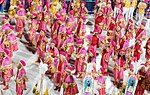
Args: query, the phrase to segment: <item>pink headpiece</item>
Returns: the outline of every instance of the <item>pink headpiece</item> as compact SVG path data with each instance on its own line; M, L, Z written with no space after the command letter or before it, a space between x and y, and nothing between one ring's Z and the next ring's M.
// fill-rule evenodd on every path
M104 74L104 68L100 68L101 73Z
M9 54L9 50L8 49L4 49L4 51L8 56Z
M111 2L107 2L107 4L111 4Z
M14 30L14 26L10 25L9 28L13 30Z
M20 4L19 6L20 8L24 8L24 5Z
M111 42L114 48L115 46L116 48L116 43L112 40Z
M131 46L130 49L134 49L134 46Z
M82 21L83 20L85 20L87 19L83 16L81 16Z
M64 25L62 25L59 30L60 33L62 33L66 32L66 26Z
M94 31L94 33L98 33L99 31L99 30L95 28Z
M71 17L69 17L68 20L68 22L73 22L73 18Z
M110 18L114 21L115 21L115 18L114 17Z
M82 2L82 4L86 5L86 2Z
M129 19L129 22L133 23L133 20Z
M71 71L69 72L73 71L73 67L72 66L68 66L67 69L67 71Z
M37 13L35 12L31 13L33 14L33 16L37 17Z
M86 50L87 49L83 48L79 51L79 54L86 54Z
M82 29L86 29L86 25L84 23L82 26Z
M65 2L63 6L65 7L63 8L67 8L67 4Z
M72 34L70 30L66 30L68 31L66 32L69 36L70 35Z
M123 12L123 10L124 9L120 8L120 11Z
M0 46L0 52L3 52L2 45L1 43Z
M96 63L96 58L93 58L92 61L92 63Z
M60 51L60 55L66 56L66 53L64 51Z
M69 13L72 15L74 14L74 11L72 10L71 9Z
M123 50L120 50L120 52L125 53L125 50L121 49Z
M83 44L83 41L81 40L77 40L77 44Z
M141 25L145 26L146 25L143 21L141 24Z
M138 41L141 45L142 41L142 40L138 40Z
M6 16L4 16L3 19L7 20L10 19Z
M56 17L59 18L61 17L59 13L56 13Z
M26 66L26 65L25 61L21 60L20 59L20 64L21 62L22 66Z
M62 14L66 14L66 10L65 9L61 9L60 12Z

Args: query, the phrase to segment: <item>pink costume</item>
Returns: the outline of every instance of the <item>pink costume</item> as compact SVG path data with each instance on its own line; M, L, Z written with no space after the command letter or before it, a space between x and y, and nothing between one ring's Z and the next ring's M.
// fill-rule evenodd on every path
M78 34L77 39L85 40L84 39L84 38L86 31L86 26L87 25L83 24L82 23L81 28Z
M59 21L60 21L59 18L62 16L58 13L56 13L56 16L57 20L52 24L50 28L51 28L51 34L50 34L52 39L56 39L57 38L57 34L59 31L60 26ZM55 42L53 43L56 43L56 40L54 40Z
M124 71L125 59L124 60L125 55L121 56L120 56L118 61L119 63L118 62L119 66L119 71L118 74L119 72L118 76L119 74L118 78L120 81L123 80L124 75ZM125 53L125 50L120 50L120 53Z
M26 79L26 72L24 68L22 67L20 68L19 68L17 72L16 83L16 91L17 95L23 95L23 90L27 89L26 88L25 79L26 81L25 77ZM27 64L22 60L20 61L23 66L24 66Z
M90 45L88 48L88 52L89 56L88 59L88 61L89 63L92 57L96 57L96 48L98 47Z
M38 22L37 19L33 19L31 22L31 27L29 29L28 34L29 40L33 42L34 40L35 42L35 38L37 29ZM37 17L37 13L33 13L34 17Z
M10 25L8 19L9 21L9 18L5 16L4 18L3 16L3 20L2 31L6 32L4 31L8 30Z
M116 16L118 12L118 11L121 7L121 4L123 0L116 0L115 2L114 15L115 19L116 17Z
M102 67L106 70L108 69L108 65L110 54L109 52L104 49L102 54L101 63L100 63Z
M112 17L113 11L113 9L111 7L111 3L109 2L107 2L107 7L105 8L104 9L104 14L105 12L104 16L105 14L104 19L104 25L106 26L110 26L109 25L111 21L112 20L108 20ZM106 28L108 27L104 27ZM108 6L109 6L110 7L108 7Z
M83 16L81 17L80 17L78 22L76 23L78 23L77 28L75 33L77 33L74 35L78 36L79 32L80 33L82 25L84 25L84 23L83 22L87 19Z
M52 42L53 46L48 46L46 50L47 50L48 54L49 52L53 58L58 57L59 53L58 49L56 48L54 42L53 44Z
M11 58L8 56L4 58L2 62L1 67L3 68L2 75L2 76L4 80L4 85L7 87L3 89L5 90L8 89L8 83L10 80L10 79L13 75L13 70Z
M113 71L114 71L114 80L115 82L119 80L119 66L118 62L119 64L118 60L119 61L116 55L116 58L114 60L115 63Z
M67 22L69 25L68 26L70 27L66 27L71 31L75 31L76 25L76 24L74 16L73 17L74 12L70 12L71 16L68 17Z
M45 20L44 16L45 18L45 14L46 13L42 12L42 20L41 18L39 29L40 31L43 30L46 32L46 22L43 20Z
M40 35L37 46L37 54L39 55L38 62L40 59L44 60L44 54L46 51L46 42L47 38L46 37L42 37L41 39L41 35Z
M48 10L50 7L50 1L52 0L46 0L46 6Z
M134 49L134 54L133 55L135 59L134 61L138 61L140 58L142 52L142 48L141 47L142 41L140 40L136 42Z
M139 28L137 32L135 37L137 41L138 40L143 40L144 37L145 39L146 35L146 31L143 29Z
M86 52L87 52L85 48L83 47L82 47L78 49L77 56L75 63L76 72L77 74L80 73L84 72L85 58Z
M17 16L18 15L16 22L17 20L16 25L16 31L18 35L17 35L20 39L22 36L22 34L24 30L25 24L25 19L21 17L25 17L26 16L26 12L23 5L19 5L19 9L20 8L17 12Z
M64 80L63 81L64 75L64 71L65 71L68 64L68 61L66 59L66 53L64 51L60 51L60 58L59 62L57 66L57 72L55 73L54 80L56 87L59 87L60 88Z
M0 45L0 53L3 53L3 50L1 42ZM3 56L0 56L0 63L2 63L3 59ZM1 67L1 64L0 65Z
M98 75L100 76L96 77L96 80L98 80L98 85L102 86L98 89L99 95L105 95L106 94L105 87L105 81L103 76L104 72L104 69L103 68L99 69L101 70L102 75Z
M146 46L146 52L145 57L146 59L150 59L150 37L147 41Z
M59 29L59 33L57 39L57 48L60 49L64 44L65 39L66 39L64 34L66 33L66 26L65 25L61 25ZM63 34L63 35L62 36L62 34Z
M64 90L64 94L62 95L75 95L79 92L78 89L77 85L74 79L73 75L68 75L65 80L64 82L65 82L67 86L65 92Z
M96 28L94 30L97 30L98 34L101 34L103 26L105 19L103 15L99 15L101 16L97 16L95 19L95 24L94 28ZM102 14L105 14L103 13L105 12L101 11ZM97 31L93 31L95 32Z
M16 37L13 31L12 30L15 28L12 26L10 26L11 30L11 33L9 35L8 33L7 39L9 42L9 43L8 49L11 51L17 51L18 49L18 45Z
M88 12L87 8L85 7L86 3L84 2L82 2L81 5L84 5L80 7L79 12L80 16L85 16Z
M122 13L123 13L123 9L121 8L120 7L118 15L116 17L116 21L119 25L120 22L122 27L124 24L124 17Z
M67 46L67 49L66 50L68 58L66 59L69 60L71 56L71 55L74 51L74 37L71 32L72 31L67 30L67 33L69 36L66 40L65 42Z
M27 7L30 8L31 6L31 4L32 0L27 0Z

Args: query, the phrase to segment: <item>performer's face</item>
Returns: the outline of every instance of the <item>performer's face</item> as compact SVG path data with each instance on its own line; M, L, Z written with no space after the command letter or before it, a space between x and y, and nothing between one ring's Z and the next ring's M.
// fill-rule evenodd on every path
M110 4L107 5L109 9L111 6Z
M1 51L0 56L1 57L3 57L3 53Z
M143 25L141 25L141 29L144 29L146 27Z

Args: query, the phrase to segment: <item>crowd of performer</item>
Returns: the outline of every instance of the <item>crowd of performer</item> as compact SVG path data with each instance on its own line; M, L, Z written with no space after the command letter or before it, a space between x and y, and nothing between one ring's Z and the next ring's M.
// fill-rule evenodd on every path
M85 8L86 3L82 0L70 1L69 5L64 2L60 2L59 0L55 0L54 2L50 2L50 0L46 0L46 5L40 0L28 0L27 9L25 9L23 4L23 0L11 0L10 5L8 12L8 16L3 17L2 28L0 34L1 38L0 49L0 62L1 60L0 68L4 82L2 84L6 87L2 90L9 90L9 82L12 76L16 76L13 73L13 65L12 58L14 52L18 51L18 41L25 37L28 42L24 43L30 47L34 48L38 57L37 62L41 61L48 65L48 69L46 73L50 79L54 81L55 86L54 90L59 92L61 87L63 86L63 95L74 95L79 93L78 86L74 78L82 78L87 74L92 75L101 87L98 89L99 95L106 95L106 88L105 81L104 77L110 75L109 64L113 65L113 71L114 85L120 89L125 89L127 83L123 83L124 79L124 71L129 69L131 75L134 71L132 62L139 62L139 61L145 49L145 63L141 63L142 67L143 68L138 71L139 81L134 95L143 95L144 90L150 90L150 38L147 39L146 35L146 31L144 30L146 23L142 21L144 17L145 11L147 7L147 1L142 1L137 4L137 0L116 0L114 11L111 6L111 1L97 1L94 9L94 13L93 17L95 21L94 26L94 30L89 34L91 35L86 35L87 31L87 24L93 24L87 21L87 17L88 11L86 7ZM17 65L18 69L16 77L16 91L17 95L23 95L23 90L26 90L26 81L28 80L24 66L26 66L25 60L20 60ZM136 15L134 19L133 13L136 7L139 7ZM98 55L102 56L100 62L96 62ZM143 50L143 41L147 41L145 46ZM150 12L146 13L146 17L149 18L149 13ZM100 68L96 67L99 63ZM110 59L112 59L112 63L110 63ZM66 9L69 9L67 14ZM106 35L103 35L104 31ZM84 44L89 43L86 45Z

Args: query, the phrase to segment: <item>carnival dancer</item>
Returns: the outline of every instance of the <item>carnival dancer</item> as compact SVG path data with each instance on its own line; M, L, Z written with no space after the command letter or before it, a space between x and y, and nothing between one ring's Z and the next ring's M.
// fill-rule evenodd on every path
M126 59L125 54L126 54L125 50L121 49L123 50L120 50L120 52L118 56L118 62L119 66L119 70L118 74L119 72L118 76L119 74L118 78L119 82L123 81L124 73L124 72L126 68Z
M23 95L23 90L26 90L26 80L27 82L26 69L25 71L24 66L26 66L26 65L25 61L21 60L20 61L20 62L18 66L18 69L16 79L16 91L17 95Z
M72 74L73 70L74 69L70 66L68 66L66 70L66 72L67 74L65 79L64 80L63 86L64 90L63 95L77 95L75 94L79 93L78 87L76 82L75 81L75 80Z
M45 32L46 31L42 30L41 29L40 34L36 35L38 36L37 39L38 37L37 42L37 50L38 58L37 62L40 62L40 58L43 62L44 58L44 54L46 51L46 45L48 41L47 40L46 35L45 37Z
M147 41L146 46L145 45L146 51L145 57L148 61L150 58L150 37Z
M84 72L86 62L85 64L85 60L87 59L85 59L87 51L86 50L84 46L83 45L83 41L82 40L78 40L77 43L78 44L78 48L77 48L75 57L76 57L75 65L76 73L75 74L79 75L76 77L81 78L82 76L83 71Z
M109 47L105 47L102 52L102 56L100 64L101 64L101 65L104 69L105 74L107 74L108 70L108 66L110 55Z
M1 35L5 34L5 31L9 29L10 24L9 21L9 17L5 16L2 18L2 28L1 32L2 30Z
M115 19L118 13L118 10L122 7L121 3L122 5L122 0L116 0L115 3L114 13L114 17Z
M104 29L107 30L108 30L108 27L111 21L108 19L111 19L113 16L113 10L111 6L111 2L109 1L108 0L106 7L105 9L104 7L104 19L105 17L104 26L105 26Z
M135 91L135 95L143 95L144 93L144 87L145 89L144 85L141 84L144 82L146 73L145 68L145 66L144 66L138 71L139 75L138 73L138 80L139 78L138 83Z
M65 42L66 46L67 58L68 62L71 58L71 56L75 49L74 41L74 37L70 30L67 30L67 33L68 35Z
M116 19L117 20L115 20L117 25L121 25L121 27L124 27L125 17L124 19L123 10L121 7L118 11L118 13Z
M140 39L138 42L137 40L134 48L134 56L135 60L133 61L138 61L139 60L142 53L142 47L141 49L142 41Z
M141 26L141 23L144 17L145 10L147 6L147 4L143 1L139 3L138 6L138 22L135 24L139 26L140 24Z
M104 70L105 69L101 68L100 69L98 72L98 77L97 75L96 79L98 82L99 88L97 89L99 93L99 95L105 95L106 93L105 86L106 88L104 77Z
M12 52L8 51L10 50L4 49L4 57L1 65L2 75L2 76L4 80L3 85L4 83L5 87L3 90L7 90L9 88L9 84L8 84L10 80L10 79L13 75L13 71L12 62L10 54Z
M9 31L8 29L7 32L5 32L7 36L6 40L5 40L7 44L8 41L8 49L12 52L14 52L18 50L18 45L16 37L13 30L14 30L14 27L10 25L9 27L10 27Z
M137 4L137 0L132 0L131 2L129 15L131 17L129 18L133 20L133 15L135 14L133 14Z
M145 24L146 23L142 22L140 27L137 31L135 38L137 40L141 40L141 41L145 40L146 36L146 31L144 30L145 26Z
M125 4L123 8L123 14L125 18L126 21L128 21L130 14L129 15L130 11L130 8L131 0L123 0L124 4Z
M22 35L24 31L25 24L26 16L26 12L23 5L21 3L19 6L19 11L18 9L17 13L15 17L17 22L16 23L16 27L17 37L22 38Z
M95 15L95 21L94 30L96 30L98 31L98 34L101 34L104 24L104 11L101 9L99 9L97 15ZM97 31L95 31L95 32L96 32Z
M59 62L57 66L57 70L54 76L54 80L56 88L53 90L57 90L60 91L60 89L62 85L62 84L64 81L63 82L66 68L68 65L69 64L67 60L66 59L66 52L65 54L64 50L61 50L59 54L60 54L59 57Z
M88 12L87 8L85 7L86 3L87 2L82 2L80 7L79 12L80 16L86 16L86 15Z

